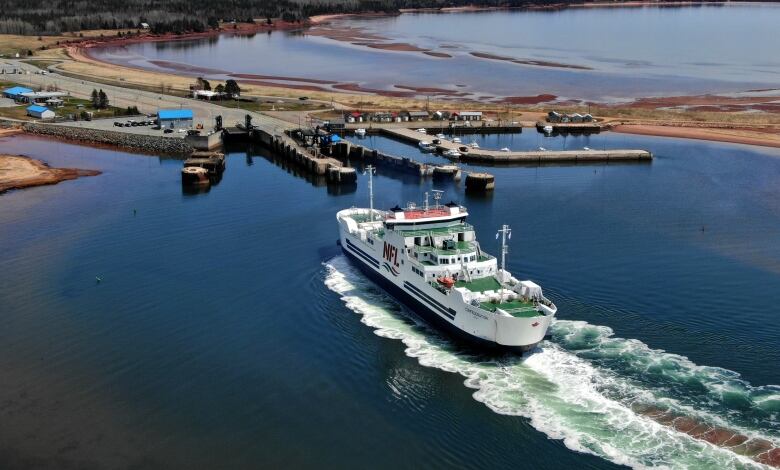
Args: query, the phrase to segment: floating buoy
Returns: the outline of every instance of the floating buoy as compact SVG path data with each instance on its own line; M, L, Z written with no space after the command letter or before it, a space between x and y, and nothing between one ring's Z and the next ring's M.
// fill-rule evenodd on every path
M95 277L97 283L100 283L102 280L102 278L98 276Z

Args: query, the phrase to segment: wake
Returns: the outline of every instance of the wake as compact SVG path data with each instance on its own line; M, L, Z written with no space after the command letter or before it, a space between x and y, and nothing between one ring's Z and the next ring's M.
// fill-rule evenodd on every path
M551 438L562 440L569 449L599 456L612 462L638 468L780 468L780 423L780 386L753 387L732 371L696 365L686 358L650 348L638 340L616 338L608 327L591 325L585 322L557 320L551 328L552 340L541 343L539 349L527 357L512 356L499 359L489 359L464 353L419 323L410 323L410 317L399 313L399 305L394 299L380 291L341 255L325 263L325 285L339 295L349 309L361 315L361 321L374 329L377 335L402 341L407 355L417 359L421 365L463 375L466 386L475 390L472 397L497 413L525 417L534 428Z

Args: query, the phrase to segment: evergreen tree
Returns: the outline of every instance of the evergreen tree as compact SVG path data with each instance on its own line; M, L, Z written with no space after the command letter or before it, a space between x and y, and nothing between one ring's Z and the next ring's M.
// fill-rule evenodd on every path
M229 78L225 84L224 91L228 94L234 97L240 96L241 91L239 86L235 80Z
M101 89L98 94L99 107L100 109L104 109L108 107L109 100L105 92Z
M99 100L99 95L97 90L95 89L94 88L91 94L91 99L92 107L96 109L98 108L100 103Z

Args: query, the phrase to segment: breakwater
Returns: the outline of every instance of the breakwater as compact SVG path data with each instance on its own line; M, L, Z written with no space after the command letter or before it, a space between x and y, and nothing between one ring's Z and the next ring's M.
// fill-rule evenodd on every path
M342 142L333 146L331 150L331 155L338 158L370 162L382 167L401 172L411 174L422 176L432 176L435 166L422 163L406 157L399 157L387 154L352 143L346 142Z
M462 144L458 144L448 140L441 140L435 145L436 151L443 152L450 150L459 151L459 160L495 164L532 163L530 164L552 163L604 162L635 161L652 161L652 153L646 150L634 149L620 149L598 150L591 149L573 150L504 151L475 148ZM421 142L431 142L434 137L411 129L401 128L383 128L384 133L390 137L417 145Z
M112 145L141 151L147 153L154 153L178 155L189 155L194 151L193 147L182 138L178 138L128 133L108 130L49 124L28 122L21 125L25 132L94 144Z
M423 177L431 177L435 179L450 179L459 182L463 177L464 172L457 165L451 164L433 165L419 162L410 158L394 156L350 142L341 142L329 148L330 154L338 158L371 163L386 171L394 172ZM473 192L485 192L492 191L495 187L495 176L485 173L477 173L465 172L466 189Z

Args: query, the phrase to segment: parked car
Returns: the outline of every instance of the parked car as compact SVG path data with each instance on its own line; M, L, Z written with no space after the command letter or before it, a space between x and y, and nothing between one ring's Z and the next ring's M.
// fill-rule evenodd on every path
M117 121L115 121L114 124L115 127L122 127L123 125L123 124Z
M172 133L173 133L173 129L169 128L165 128L163 132L167 134Z
M299 96L299 100L304 101L309 99L309 97L305 96L301 96L300 98Z

